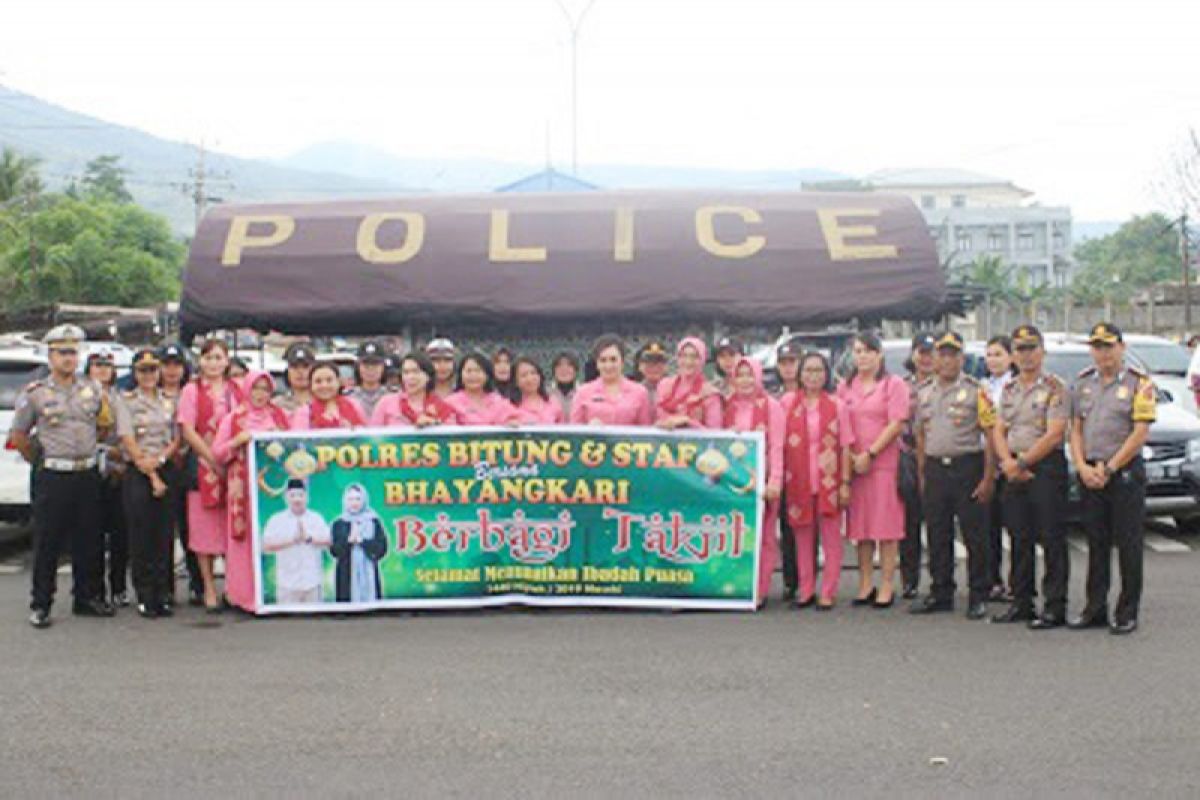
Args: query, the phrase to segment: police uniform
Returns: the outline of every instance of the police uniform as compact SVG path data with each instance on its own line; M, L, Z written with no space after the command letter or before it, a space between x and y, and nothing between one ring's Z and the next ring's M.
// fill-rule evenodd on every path
M55 593L58 561L64 542L71 541L74 605L76 614L111 616L112 608L100 598L100 587L93 582L100 552L100 538L96 526L100 483L96 456L98 429L112 425L112 411L99 384L89 379L73 376L64 384L51 375L28 386L18 397L12 425L13 432L28 435L34 430L42 453L37 490L33 505L34 531L34 558L30 623L42 628L49 624L49 613ZM44 337L51 350L77 350L85 335L77 326L66 325L54 328Z
M717 364L717 357L724 351L731 351L737 356L745 356L745 349L741 341L735 337L725 336L717 341L713 350L713 361ZM728 400L732 395L734 390L731 377L724 375L718 366L716 370L716 376L712 383L724 400Z
M1068 387L1060 378L1043 370L1028 384L1022 375L1007 382L1000 391L998 414L1007 447L1021 469L1032 474L1031 480L1005 481L1002 492L1002 512L1012 543L1012 605L1007 611L992 618L998 622L1030 621L1033 628L1050 628L1065 624L1069 573L1069 555L1063 519L1067 493L1067 464L1061 444L1032 464L1024 457L1047 432L1051 422L1068 420L1070 401ZM1040 618L1034 614L1036 544L1040 541L1044 550L1043 609ZM1034 326L1021 326L1012 333L1013 349L1042 345L1042 334Z
M362 387L357 368L355 372L356 384L347 394L358 402L363 409L368 420L372 417L376 403L391 392L385 381L377 388L368 390ZM361 344L358 350L357 357L359 364L368 363L377 363L386 365L387 355L386 349L380 342L368 341Z
M962 372L949 384L936 377L920 386L918 393L919 444L924 448L924 484L923 509L927 526L931 585L928 597L912 607L914 614L953 609L955 559L954 552L955 520L960 524L968 553L969 617L981 619L988 592L987 546L988 506L971 497L985 476L986 455L984 437L994 423L994 408L985 388L974 378ZM937 347L963 350L962 338L949 331L938 338Z
M669 360L669 356L664 346L660 341L655 340L648 343L638 351L636 359L639 365L643 362L665 362ZM647 390L651 407L655 409L657 400L657 384L653 385L641 379L639 374L639 381Z
M1083 521L1087 533L1089 554L1086 606L1081 616L1071 622L1074 628L1098 627L1108 623L1108 598L1111 576L1111 548L1116 545L1121 575L1121 590L1112 622L1114 633L1127 633L1136 628L1142 585L1146 471L1140 452L1114 472L1106 466L1132 434L1136 423L1153 423L1156 418L1156 394L1154 386L1148 375L1124 363L1114 378L1106 381L1095 366L1081 372L1071 390L1071 412L1073 423L1080 426L1084 461L1108 472L1107 484L1102 489L1092 490L1081 483ZM1116 326L1102 323L1093 328L1089 340L1093 345L1114 346L1124 340Z
M920 491L916 480L917 472L916 458L915 415L911 415L906 422L900 438L901 442L898 486L905 508L905 535L899 546L899 556L903 587L902 593L905 598L914 598L918 592L922 554L922 529L924 521ZM931 378L920 379L914 368L904 380L910 394L909 408L918 408L920 388ZM911 350L933 350L936 338L928 331L913 336Z
M171 557L172 498L170 494L154 497L151 480L131 463L122 480L122 496L131 545L134 587L138 598L139 612L146 616L158 616L169 612L170 574L167 570ZM122 440L132 437L141 455L155 457L159 461L158 474L168 484L173 467L165 455L178 434L174 419L177 401L156 388L149 396L139 388L120 393L115 404L117 431ZM159 360L153 352L146 350L134 355L133 368L159 366Z
M188 547L187 495L196 472L196 456L185 443L181 442L171 468L165 471L164 477L169 487L169 510L173 530L177 531L179 540L184 556L189 588L189 600L195 605L202 605L203 583L196 555ZM161 366L171 361L176 361L187 367L189 363L187 351L180 344L172 343L163 346L157 354ZM168 585L168 590L164 603L168 607L174 603L174 547L172 542L168 547L165 566ZM188 377L185 371L183 385L173 392L163 392L176 403Z
M308 342L298 342L292 344L285 350L284 358L289 368L296 366L314 366L316 361L316 352ZM290 415L296 411L302 403L289 385L286 392L273 398L273 403ZM285 374L285 384L287 379Z
M123 508L121 485L126 466L115 425L103 430L97 449L97 457L100 476L99 501L99 522L101 545L99 556L96 560L93 582L99 589L100 596L119 606L128 605L127 588L129 565L129 540ZM86 375L96 363L113 364L113 355L106 349L100 349L89 356L85 369ZM116 388L105 388L106 399L115 412Z

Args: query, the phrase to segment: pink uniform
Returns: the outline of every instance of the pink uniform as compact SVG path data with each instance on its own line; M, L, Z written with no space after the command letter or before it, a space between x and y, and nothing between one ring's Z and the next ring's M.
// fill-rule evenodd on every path
M254 611L256 607L256 595L254 583L253 540L249 534L239 539L230 534L227 541L225 587L226 595L231 603L247 611ZM230 446L234 435L234 413L223 418L213 445L214 454L219 462L232 470L235 459L240 455L244 458L245 454ZM265 431L282 430L269 406L261 409L248 407L242 423L245 431ZM273 390L274 382L268 373L253 371L245 378L243 395L248 398L253 384L260 379L270 381ZM233 503L229 503L227 529L233 532L235 508ZM249 445L239 448L244 451Z
M406 399L411 407L419 416L428 407L432 414L442 419L441 424L451 425L457 423L457 413L440 398L433 394L427 395L424 404L415 402L404 394L389 394L378 402L369 422L372 427L405 428L414 428L414 422L402 411L402 404Z
M479 399L472 399L465 391L459 390L445 398L445 402L454 410L461 425L504 425L521 419L520 412L506 399L496 392L485 393Z
M866 474L853 476L847 524L849 538L853 541L898 541L904 538L904 506L897 489L897 478L899 459L899 441L897 437L875 458ZM865 393L856 378L842 384L838 390L838 396L846 405L854 434L852 450L858 453L867 451L889 423L907 420L909 412L909 389L905 382L896 376L884 375Z
M321 425L315 424L311 418L311 403L302 405L295 410L291 417L291 429L301 431L328 428L341 428L350 429L366 423L367 418L359 403L351 397L342 395L337 398L339 408L337 414L336 424L329 424ZM361 422L356 422L352 414L343 413L342 408L351 407L357 412L357 419Z
M188 490L186 499L188 526L188 548L195 553L210 555L219 555L225 552L227 535L226 526L226 511L223 504L215 507L207 507L202 503L200 491ZM198 400L199 382L191 381L181 391L177 412L177 422L195 427L198 422ZM213 413L216 419L223 419L229 412L234 401L232 389L227 385L224 390L209 394L213 403Z
M614 392L610 392L603 380L598 378L579 387L572 403L570 422L574 424L591 424L596 422L608 425L646 426L653 423L653 415L647 390L640 384L623 377L616 385Z
M736 393L729 398L723 413L723 421L728 429L743 432L762 430L766 438L767 487L779 489L783 481L783 453L785 429L784 411L777 400L767 395L762 387L761 368L757 363L743 357L736 362L734 372L744 363L749 364L754 371L757 381L755 392L749 396ZM766 500L763 517L757 596L760 602L767 597L771 577L779 563L779 543L778 538L779 500ZM756 421L761 419L763 423L756 425Z
M810 503L813 510L812 519L808 524L792 523L799 581L799 599L804 602L813 596L816 586L816 541L818 537L825 558L822 576L820 597L829 601L836 597L844 555L842 532L843 513L839 512L828 516L820 513L821 504L815 490L811 497L800 499L801 503ZM807 427L808 473L811 479L822 474L818 460L822 445L819 414L814 408L804 417ZM846 449L852 445L854 438L852 425L846 404L836 397L830 397L837 407L837 475L840 484L842 472L841 463ZM806 403L804 395L796 398L795 393L789 393L791 398L787 407L792 410L792 402Z
M656 421L660 421L664 418L681 414L687 415L689 419L687 427L718 429L722 428L723 407L722 398L715 388L705 383L705 390L712 392L707 398L693 405L687 410L678 410L672 411L664 408L664 402L669 402L676 391L683 391L679 386L680 376L670 376L661 381L656 390Z
M518 407L524 422L531 424L551 425L562 424L565 420L563 408L557 397L551 395L547 400L538 396L533 398L523 397Z

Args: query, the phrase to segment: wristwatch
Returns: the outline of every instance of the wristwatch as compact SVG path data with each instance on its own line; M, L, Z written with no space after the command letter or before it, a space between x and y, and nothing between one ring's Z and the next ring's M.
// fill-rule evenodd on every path
M1107 477L1111 477L1116 471L1106 462L1102 464L1103 471Z

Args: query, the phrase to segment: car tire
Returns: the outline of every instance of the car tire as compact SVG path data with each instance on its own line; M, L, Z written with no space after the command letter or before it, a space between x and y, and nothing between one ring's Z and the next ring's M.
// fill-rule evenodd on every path
M1200 516L1193 516L1191 517L1175 517L1174 520L1179 532L1188 535L1200 535Z

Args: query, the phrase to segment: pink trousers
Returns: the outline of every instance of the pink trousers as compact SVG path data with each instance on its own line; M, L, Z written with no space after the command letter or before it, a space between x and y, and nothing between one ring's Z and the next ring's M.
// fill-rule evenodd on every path
M813 595L816 579L816 557L815 538L819 535L824 561L820 597L829 600L836 597L843 560L843 542L841 532L841 514L830 517L815 515L812 523L805 525L793 525L799 581L799 599L806 600Z
M757 600L760 604L767 598L770 586L771 578L780 561L778 518L779 520L779 501L768 501L765 506L763 518L764 524L761 537L757 594Z

